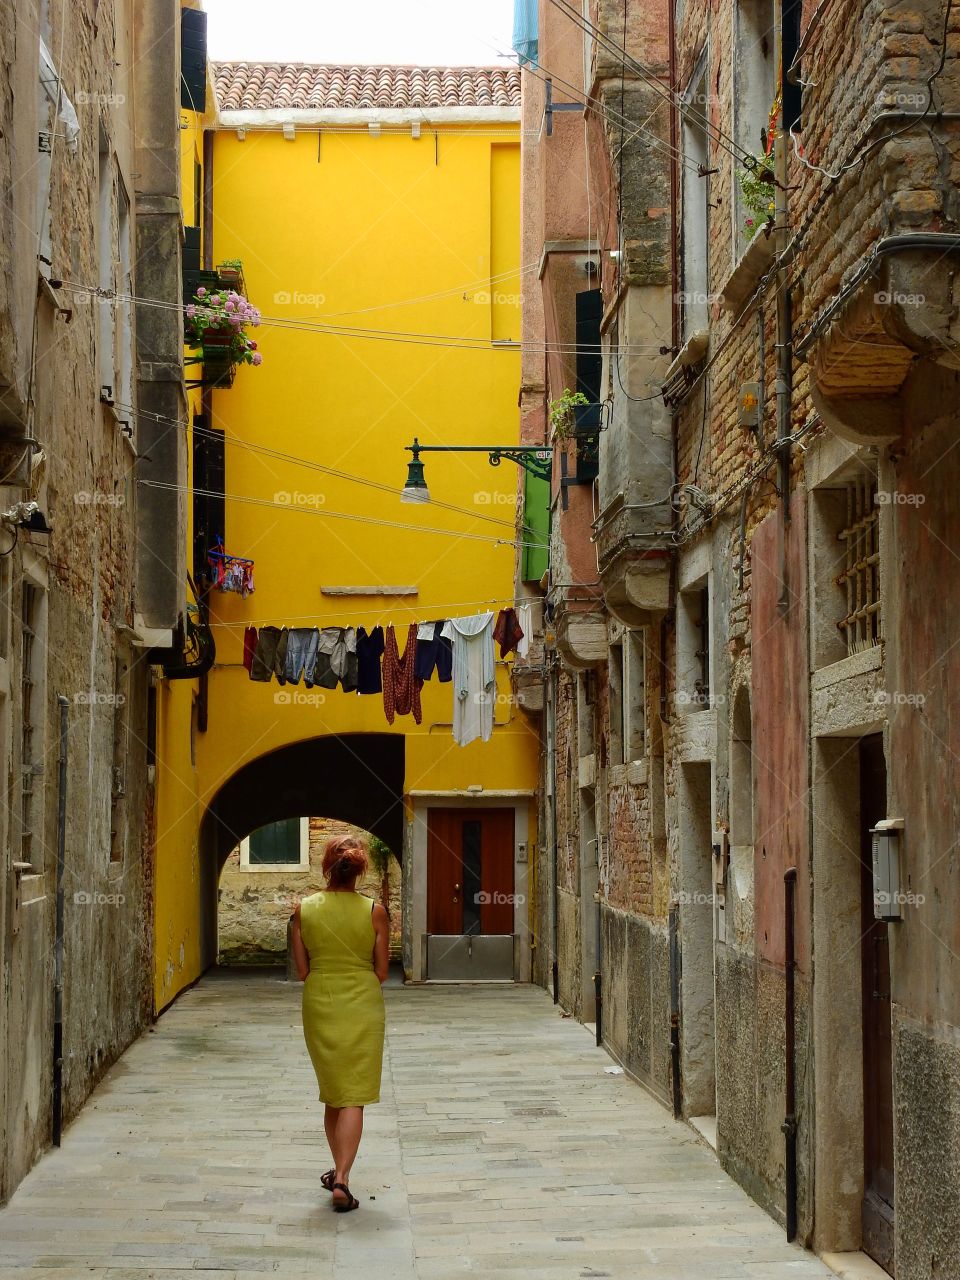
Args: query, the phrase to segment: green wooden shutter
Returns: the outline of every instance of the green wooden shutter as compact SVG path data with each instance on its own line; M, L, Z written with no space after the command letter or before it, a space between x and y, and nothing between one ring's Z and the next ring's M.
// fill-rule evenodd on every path
M300 818L293 818L266 825L253 832L249 839L249 865L291 864L300 862Z
M548 549L550 522L549 502L550 498L550 482L525 472L524 477L523 547L522 562L522 580L530 582L539 582L548 567Z

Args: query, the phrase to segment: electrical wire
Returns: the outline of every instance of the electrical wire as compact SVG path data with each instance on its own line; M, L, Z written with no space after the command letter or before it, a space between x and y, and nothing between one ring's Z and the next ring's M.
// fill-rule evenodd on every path
M226 444L270 457L278 461L320 472L336 478L370 487L396 496L396 488L390 485L324 465L313 460L290 454L231 436L222 430L200 426L195 422L191 425L183 421L147 411L140 411L134 406L117 402L117 408L173 428L183 429ZM515 522L503 520L485 513L477 512L440 500L432 499L430 505L515 530Z
M379 608L361 608L294 616L282 615L232 622L211 618L210 625L234 630L271 625L315 621L340 618L355 618L361 615L368 617L373 613L380 618L388 618L403 611L416 609L421 620L437 620L455 616L452 610L507 603L526 603L542 607L544 603L543 597L529 597L519 602L515 593L501 597L439 604L425 605L418 601L414 604L403 604L399 596L395 607Z
M179 485L168 482L138 479L136 483L142 487L203 497L309 515L410 531L446 536L459 540L479 541L495 545L522 548L548 549L547 544L504 539L481 534L462 532L381 519L349 513L289 504L269 499L220 492Z

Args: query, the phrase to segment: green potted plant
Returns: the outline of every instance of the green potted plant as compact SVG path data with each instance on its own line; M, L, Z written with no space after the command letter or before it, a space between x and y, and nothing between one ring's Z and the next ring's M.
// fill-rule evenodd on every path
M247 329L260 325L260 312L242 295L233 290L213 290L201 285L185 310L185 339L187 344L200 350L206 376L214 385L230 386L237 364L259 366L263 361L256 342L247 336Z
M222 286L233 286L241 295L243 291L243 268L241 259L228 259L217 265L216 272Z
M744 210L743 231L747 240L752 240L759 227L774 221L776 209L775 194L775 178L772 156L763 154L753 157L754 166L744 165L736 170Z
M575 410L577 406L585 406L589 404L588 397L581 392L571 392L568 388L564 388L562 395L550 403L549 412L549 418L555 439L565 440L573 434L576 425Z

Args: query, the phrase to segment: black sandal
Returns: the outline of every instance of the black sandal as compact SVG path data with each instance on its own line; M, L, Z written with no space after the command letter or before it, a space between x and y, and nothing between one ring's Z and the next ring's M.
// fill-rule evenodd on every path
M347 1202L338 1202L334 1199L333 1206L336 1212L348 1212L359 1208L359 1200L354 1197L345 1184L335 1182L333 1185L333 1190L341 1190L347 1195Z
M335 1176L335 1169L331 1169L323 1174L320 1179L321 1185L327 1190L332 1192Z

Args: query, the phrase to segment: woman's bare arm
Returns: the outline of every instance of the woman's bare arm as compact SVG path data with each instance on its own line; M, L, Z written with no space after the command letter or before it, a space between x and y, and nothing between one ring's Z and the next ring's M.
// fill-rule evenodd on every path
M372 911L372 921L375 931L375 940L373 952L373 966L377 977L381 983L385 982L389 972L389 942L390 926L389 915L381 904L375 904Z
M310 971L309 955L302 938L300 916L300 907L298 903L293 916L292 939L292 949L297 972L301 981L305 981Z

